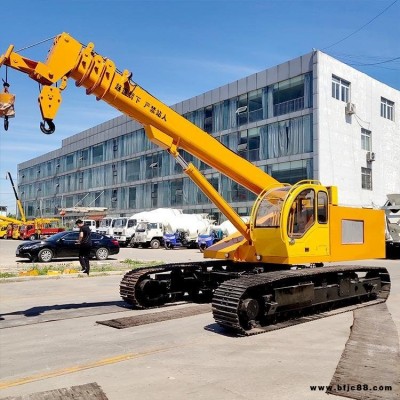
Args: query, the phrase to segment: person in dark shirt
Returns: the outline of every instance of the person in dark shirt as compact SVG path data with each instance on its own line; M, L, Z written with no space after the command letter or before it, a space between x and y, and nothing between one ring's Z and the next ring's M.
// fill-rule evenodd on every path
M78 219L75 224L79 227L79 236L78 240L79 250L79 259L81 267L81 272L85 273L89 276L90 268L90 263L89 263L91 247L92 243L91 242L91 231L89 227L84 224L82 220Z

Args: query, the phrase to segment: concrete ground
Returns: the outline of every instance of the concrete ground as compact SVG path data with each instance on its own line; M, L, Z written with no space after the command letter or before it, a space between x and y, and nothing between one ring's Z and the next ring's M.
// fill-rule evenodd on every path
M310 386L329 385L345 346L353 320L353 313L349 312L280 330L245 338L230 337L214 323L211 313L119 330L95 323L105 320L187 307L186 303L152 310L131 310L119 299L118 288L121 277L116 275L83 277L73 275L55 279L29 279L3 280L0 284L0 399L97 382L109 400L154 399L219 399L223 400L262 399L315 399L340 398L318 390L313 391ZM168 261L184 261L202 259L202 254L194 250L157 250L123 249L118 256L121 260L126 258L157 259ZM400 331L400 264L398 260L370 260L358 264L386 266L391 274L392 288L387 304L396 326ZM11 244L0 242L2 269L22 266L13 260Z

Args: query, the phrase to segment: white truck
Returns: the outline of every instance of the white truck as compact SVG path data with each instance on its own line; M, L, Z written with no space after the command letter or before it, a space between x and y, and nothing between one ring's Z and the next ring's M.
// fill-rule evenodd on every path
M138 223L132 245L138 247L147 248L145 247L158 248L164 244L164 235L169 234L174 234L179 231L184 233L185 242L184 247L197 247L197 241L198 235L207 232L212 222L205 214L184 214L181 210L167 209L157 209L150 213L146 219Z
M382 208L385 212L386 216L386 230L385 234L386 238L386 258L394 258L392 259L400 258L400 194L387 194L387 200L385 204Z
M126 246L129 244L134 245L133 241L138 223L146 219L151 215L157 215L181 213L181 210L167 209L160 208L155 210L141 212L134 214L130 217L126 217L116 218L114 221L113 237L119 242L120 246Z
M97 230L97 225L95 220L89 219L84 219L82 220L84 224L84 225L89 226L89 227L92 232L96 232ZM75 226L73 229L73 231L79 231L79 228Z
M101 220L98 229L97 227L97 231L100 235L101 234L109 236L113 236L116 217L106 217Z
M127 233L129 228L132 226L136 226L136 220L126 217L119 217L114 219L113 224L114 224L113 229L113 235L114 239L118 240L119 243L121 247L123 246L127 246L131 240L131 236Z

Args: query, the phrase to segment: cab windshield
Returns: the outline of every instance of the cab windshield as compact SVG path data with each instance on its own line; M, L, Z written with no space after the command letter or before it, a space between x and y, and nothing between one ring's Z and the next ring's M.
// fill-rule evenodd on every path
M136 230L138 232L145 232L147 227L147 222L141 222L139 223L138 224Z
M109 219L104 219L100 221L100 227L109 227L111 224L111 220Z
M291 186L281 187L272 189L265 194L263 198L260 202L256 214L256 218L255 227L280 227L280 221L281 211L285 200L287 195L291 188Z

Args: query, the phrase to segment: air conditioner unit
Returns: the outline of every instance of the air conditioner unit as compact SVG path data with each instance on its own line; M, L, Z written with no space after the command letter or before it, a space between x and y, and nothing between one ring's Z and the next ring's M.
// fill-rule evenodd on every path
M366 161L369 162L375 161L375 153L373 152L367 152L366 155Z
M350 103L350 102L346 104L346 106L345 111L347 115L351 115L356 113L356 107L354 103Z

